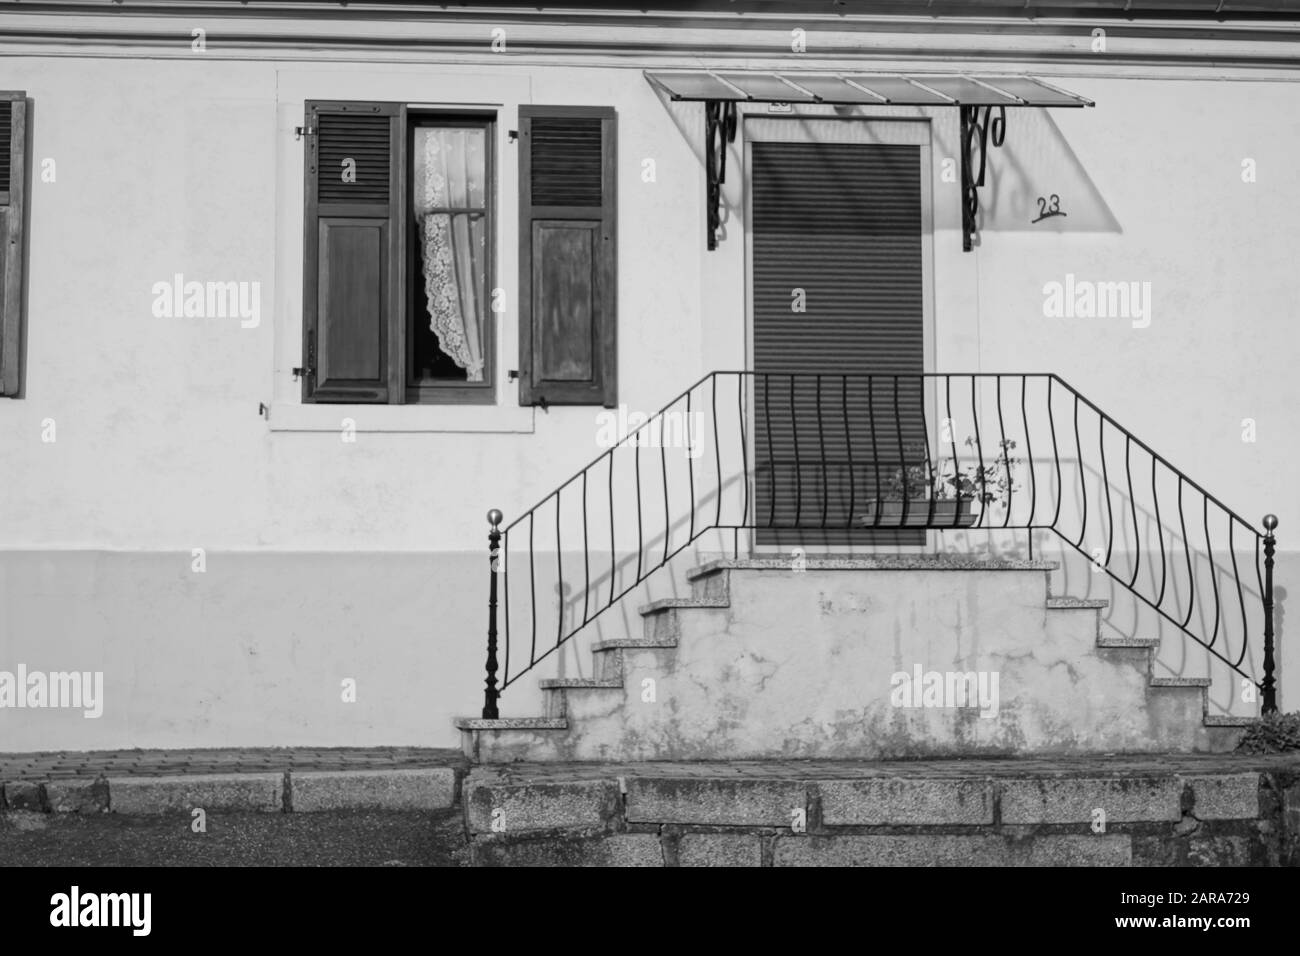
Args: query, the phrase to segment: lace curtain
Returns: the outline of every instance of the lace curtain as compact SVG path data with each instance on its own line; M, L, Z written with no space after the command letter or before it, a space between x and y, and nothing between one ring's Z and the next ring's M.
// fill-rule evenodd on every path
M422 268L430 325L441 350L466 372L468 382L483 381L483 342L486 253L484 130L480 129L417 128L414 161L414 205L420 233Z

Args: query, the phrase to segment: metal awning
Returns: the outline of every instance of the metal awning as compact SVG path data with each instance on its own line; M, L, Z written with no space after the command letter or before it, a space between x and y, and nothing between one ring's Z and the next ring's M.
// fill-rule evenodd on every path
M1082 107L1096 105L1089 99L1028 75L907 74L875 73L678 71L645 72L646 78L676 101L783 103L822 103L832 105Z
M725 143L734 141L737 125L736 103L772 103L816 105L955 107L960 110L962 191L963 247L968 252L973 246L979 202L978 189L984 185L988 140L1001 147L1006 134L1006 107L1075 108L1095 106L1094 101L1030 75L919 74L800 71L645 71L646 80L673 100L705 103L708 222L708 249L715 249L721 218L721 186L725 181Z

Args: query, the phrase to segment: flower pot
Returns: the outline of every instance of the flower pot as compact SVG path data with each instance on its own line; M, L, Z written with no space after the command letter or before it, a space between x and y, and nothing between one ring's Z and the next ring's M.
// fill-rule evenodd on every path
M859 523L866 527L907 527L936 528L971 527L975 522L976 516L971 513L971 498L931 499L917 498L906 501L906 514L904 514L904 501L900 499L868 500Z

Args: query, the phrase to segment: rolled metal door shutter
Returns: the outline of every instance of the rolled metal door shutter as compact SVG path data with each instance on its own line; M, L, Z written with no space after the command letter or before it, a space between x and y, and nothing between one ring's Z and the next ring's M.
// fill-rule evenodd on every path
M865 531L857 527L866 503L904 461L924 461L916 447L926 439L922 415L923 319L921 187L919 146L903 145L753 142L751 149L753 241L753 340L757 524L773 526L759 533L758 544L924 543L924 531Z

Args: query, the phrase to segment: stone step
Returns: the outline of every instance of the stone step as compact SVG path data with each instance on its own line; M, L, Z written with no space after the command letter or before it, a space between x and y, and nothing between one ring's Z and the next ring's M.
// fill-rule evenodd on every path
M1154 644L1136 641L1109 641L1099 636L1094 643L1095 652L1100 659L1121 660L1129 660L1138 662L1143 671L1149 675L1157 648L1158 642Z
M620 688L624 685L621 680L586 678L549 678L540 680L538 684L544 690L565 689L614 688Z
M726 608L730 606L730 602L717 599L691 597L693 598L667 598L655 600L638 608L638 613L643 616L649 616L672 610L692 608Z
M648 658L654 664L655 677L671 657L662 656L675 654L678 644L673 631L667 635L635 640L622 640L602 641L593 646L594 680L616 682L621 687L626 685L629 661L645 662Z
M594 678L568 678L539 680L538 684L543 692L544 710L546 717L553 719L569 719L573 717L572 706L575 699L572 695L616 694L616 700L621 701L624 684L620 666L619 673L611 675L604 673L605 668L601 666L601 676Z
M995 560L966 555L926 554L922 555L878 555L847 557L828 557L806 556L800 566L807 571L854 571L858 570L903 571L931 570L946 571L1053 571L1059 569L1060 562L1032 559L1010 560ZM731 570L750 571L776 571L793 572L791 555L775 557L730 559L726 558L709 560L685 572L688 581Z
M1227 715L1205 715L1204 720L1205 727L1244 728L1252 726L1259 721L1259 717Z
M455 726L464 731L483 731L487 732L517 730L564 730L568 728L568 721L562 718L540 717L525 718L459 718L454 721Z
M1048 642L1057 643L1067 654L1071 648L1078 657L1094 656L1101 637L1101 612L1109 603L1104 600L1070 597L1053 597L1049 595L1044 600L1045 618L1045 637Z
M1049 597L1046 601L1046 607L1050 610L1075 609L1106 609L1109 605L1109 601L1104 599L1092 599L1072 597Z
M596 642L591 645L591 652L595 654L622 649L651 648L669 648L677 646L677 640L665 638L616 638Z
M1100 637L1097 642L1098 647L1113 648L1159 648L1161 641L1157 638L1119 637L1111 636L1109 637Z
M475 762L498 763L524 759L545 759L562 755L564 739L570 726L569 721L561 716L487 719L479 718L458 718L453 722L461 732L461 749L466 757Z

